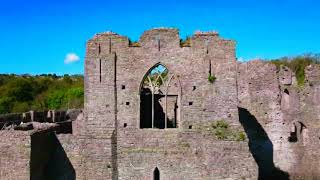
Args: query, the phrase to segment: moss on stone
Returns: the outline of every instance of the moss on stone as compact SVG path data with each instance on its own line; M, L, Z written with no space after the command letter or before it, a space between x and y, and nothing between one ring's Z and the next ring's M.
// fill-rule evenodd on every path
M184 148L190 148L190 144L187 142L180 142L179 145L180 146Z
M244 141L246 138L246 136L244 132L236 128L230 127L230 125L224 120L220 120L212 122L211 122L207 124L198 126L196 126L196 129L201 132L206 132L213 136L215 138L219 140L234 141Z

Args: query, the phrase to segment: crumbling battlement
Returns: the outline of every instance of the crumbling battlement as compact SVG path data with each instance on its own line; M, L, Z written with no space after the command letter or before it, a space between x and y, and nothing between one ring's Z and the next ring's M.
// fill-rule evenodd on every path
M137 51L141 51L141 49L146 49L154 51L165 50L169 50L181 48L185 50L192 49L192 51L201 53L202 52L206 52L211 54L223 56L235 49L235 42L231 40L227 40L220 38L218 32L203 32L197 31L194 35L190 37L190 47L181 47L180 44L181 39L179 35L179 31L177 29L169 28L159 28L146 31L143 33L138 42L139 46L130 47L130 42L128 37L117 34L112 32L108 32L96 34L93 38L88 41L87 46L87 56L101 54L109 54L113 52L119 52L124 50ZM223 51L228 49L231 51Z

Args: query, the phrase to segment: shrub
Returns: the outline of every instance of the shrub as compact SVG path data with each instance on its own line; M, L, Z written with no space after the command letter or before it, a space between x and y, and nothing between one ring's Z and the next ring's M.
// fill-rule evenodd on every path
M13 103L14 102L12 98L8 97L1 97L0 100L0 114L9 113L11 112L11 108Z
M238 133L238 139L236 140L240 141L244 141L246 138L246 137L245 133L241 131L241 132Z
M15 112L25 112L30 110L30 104L27 102L15 102L12 108L12 111Z
M214 128L222 128L226 129L230 126L229 125L226 121L222 120L219 120L211 126Z
M218 139L220 140L239 141L244 141L246 138L246 136L244 132L234 128L230 127L228 123L224 120L219 120L217 121L212 123L207 130Z
M213 75L209 74L208 79L208 80L210 83L214 83L216 79L215 75Z

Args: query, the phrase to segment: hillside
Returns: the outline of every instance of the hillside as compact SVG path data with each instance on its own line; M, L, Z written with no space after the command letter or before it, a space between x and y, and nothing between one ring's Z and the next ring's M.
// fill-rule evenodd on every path
M84 94L83 89L83 75L75 75L71 76L67 75L62 76L58 76L50 74L46 75L47 74L33 76L29 75L0 74L0 114L18 112L25 112L31 110L40 111L50 109L58 109L79 108L83 107Z

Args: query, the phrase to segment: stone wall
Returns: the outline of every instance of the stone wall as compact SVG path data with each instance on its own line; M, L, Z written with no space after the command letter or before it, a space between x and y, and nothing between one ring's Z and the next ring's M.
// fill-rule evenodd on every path
M72 110L67 113L64 111L53 111L50 117L47 116L48 112L35 112L1 115L0 119L2 124L7 128L0 130L1 141L0 142L0 179L30 179L34 180L51 179L64 178L71 179L75 179L75 169L73 168L73 164L77 165L76 161L71 163L68 156L73 159L71 155L75 154L76 160L83 155L77 152L81 147L81 141L71 134L60 134L58 139L55 133L61 132L61 127L55 124L45 122L58 122L67 120L81 122L81 114L79 117L80 110ZM13 128L6 129L11 126ZM74 142L73 146L70 142ZM61 147L63 143L65 147ZM66 151L68 151L68 155L67 157Z
M200 132L191 130L197 125L206 124L224 119L228 124L242 128L238 119L236 77L237 79L235 52L235 42L222 39L215 33L199 33L192 36L190 47L180 47L180 38L177 29L153 29L143 33L140 39L140 47L130 47L128 38L111 32L98 34L92 39L88 41L87 46L85 74L85 119L83 131L78 135L88 140L85 146L86 176L90 179L129 179L146 179L150 178L156 166L164 179L207 178L253 178L257 176L257 168L246 142L218 141L208 138ZM168 69L170 75L175 76L177 85L181 92L181 99L178 100L181 118L178 118L178 127L171 129L140 129L140 90L142 82L147 73L159 63ZM210 73L217 78L213 84L207 80ZM242 158L246 159L247 165L235 164ZM170 99L167 106L170 107ZM133 167L139 165L137 169Z
M180 47L179 42L180 38L176 29L153 29L144 33L140 39L141 47L129 47L128 38L112 33L106 33L97 35L92 39L88 43L86 63L86 109L88 114L94 113L96 116L100 110L109 119L110 125L103 125L107 127L113 127L112 120L108 114L113 112L115 100L113 98L116 93L117 99L117 119L120 127L125 123L130 127L139 127L140 105L139 93L141 82L148 71L157 64L162 64L168 69L170 73L178 76L183 95L181 104L182 108L181 128L185 128L194 121L201 121L205 122L223 118L232 123L236 123L237 116L236 97L236 64L234 52L234 42L221 39L217 34L209 34L196 35L192 37L191 47ZM217 78L216 82L212 84L208 82L208 76L210 70ZM103 122L97 120L90 119L91 124L98 124ZM160 38L160 51L157 45L156 38ZM188 102L194 102L191 107ZM197 90L192 90L194 85ZM127 101L131 105L126 105ZM99 121L99 123L94 123L94 121Z
M159 169L161 179L173 180L196 179L256 179L258 172L257 167L249 150L246 142L226 141L217 141L213 139L212 135L208 134L202 134L195 130L181 131L177 131L170 129L164 130L150 129L146 130L132 129L119 130L118 153L118 161L119 179L125 180L128 179L153 179L153 173L156 167Z
M191 47L180 47L178 31L175 29L154 29L146 32L142 35L140 42L142 47L129 47L129 43L127 38L113 33L106 33L98 35L88 42L86 65L86 90L87 108L93 108L86 110L90 113L101 109L105 116L108 111L113 112L113 108L114 102L108 104L107 101L114 101L112 96L116 93L117 97L117 112L118 124L122 126L125 122L130 127L139 127L139 112L140 110L139 89L144 76L154 65L160 63L167 67L169 72L178 76L183 93L181 105L183 119L180 123L183 129L195 119L206 122L221 118L224 118L232 123L236 123L237 116L236 99L236 75L235 71L236 65L234 53L234 45L233 41L227 41L219 38L217 34L211 34L195 35L192 40ZM217 76L217 81L213 84L208 82L208 73L210 71ZM160 51L155 40L157 38L161 38ZM188 102L194 102L191 107ZM102 88L95 90L93 87ZM195 85L196 90L192 90ZM127 101L131 105L126 105ZM124 85L125 89L120 88Z
M42 180L69 179L71 180L76 178L76 174L75 169L77 169L80 177L84 177L81 170L85 169L81 167L84 163L81 157L83 158L81 146L79 139L72 137L72 135L68 135L62 134L57 137L54 132L49 129L48 130L38 131L24 131L8 130L0 131L1 138L0 147L0 180L24 180L28 179L35 180Z
M253 141L254 146L263 146L268 143L270 157L272 157L272 164L284 171L289 172L291 179L299 178L312 179L320 177L319 170L319 153L316 149L319 148L319 108L318 93L320 76L319 72L320 68L316 65L309 66L305 70L306 77L304 86L299 86L296 81L295 74L288 68L283 66L278 69L273 64L262 61L250 61L249 63L238 63L238 91L239 107L245 109L253 115L267 135L267 140ZM263 164L264 170L268 168Z
M29 165L31 154L31 138L27 132L23 132L13 131L10 132L6 131L0 131L0 135L1 139L0 144L0 180L25 180L30 178L30 163Z
M58 122L62 122L70 120L76 120L77 116L82 113L82 110L78 109L71 109L66 111L64 110L57 110L41 111L39 112L35 111L31 111L22 113L18 113L4 114L0 115L0 130L4 129L8 126L13 125L13 126L18 125L22 123L33 122L42 122L40 123L47 122L53 123Z

